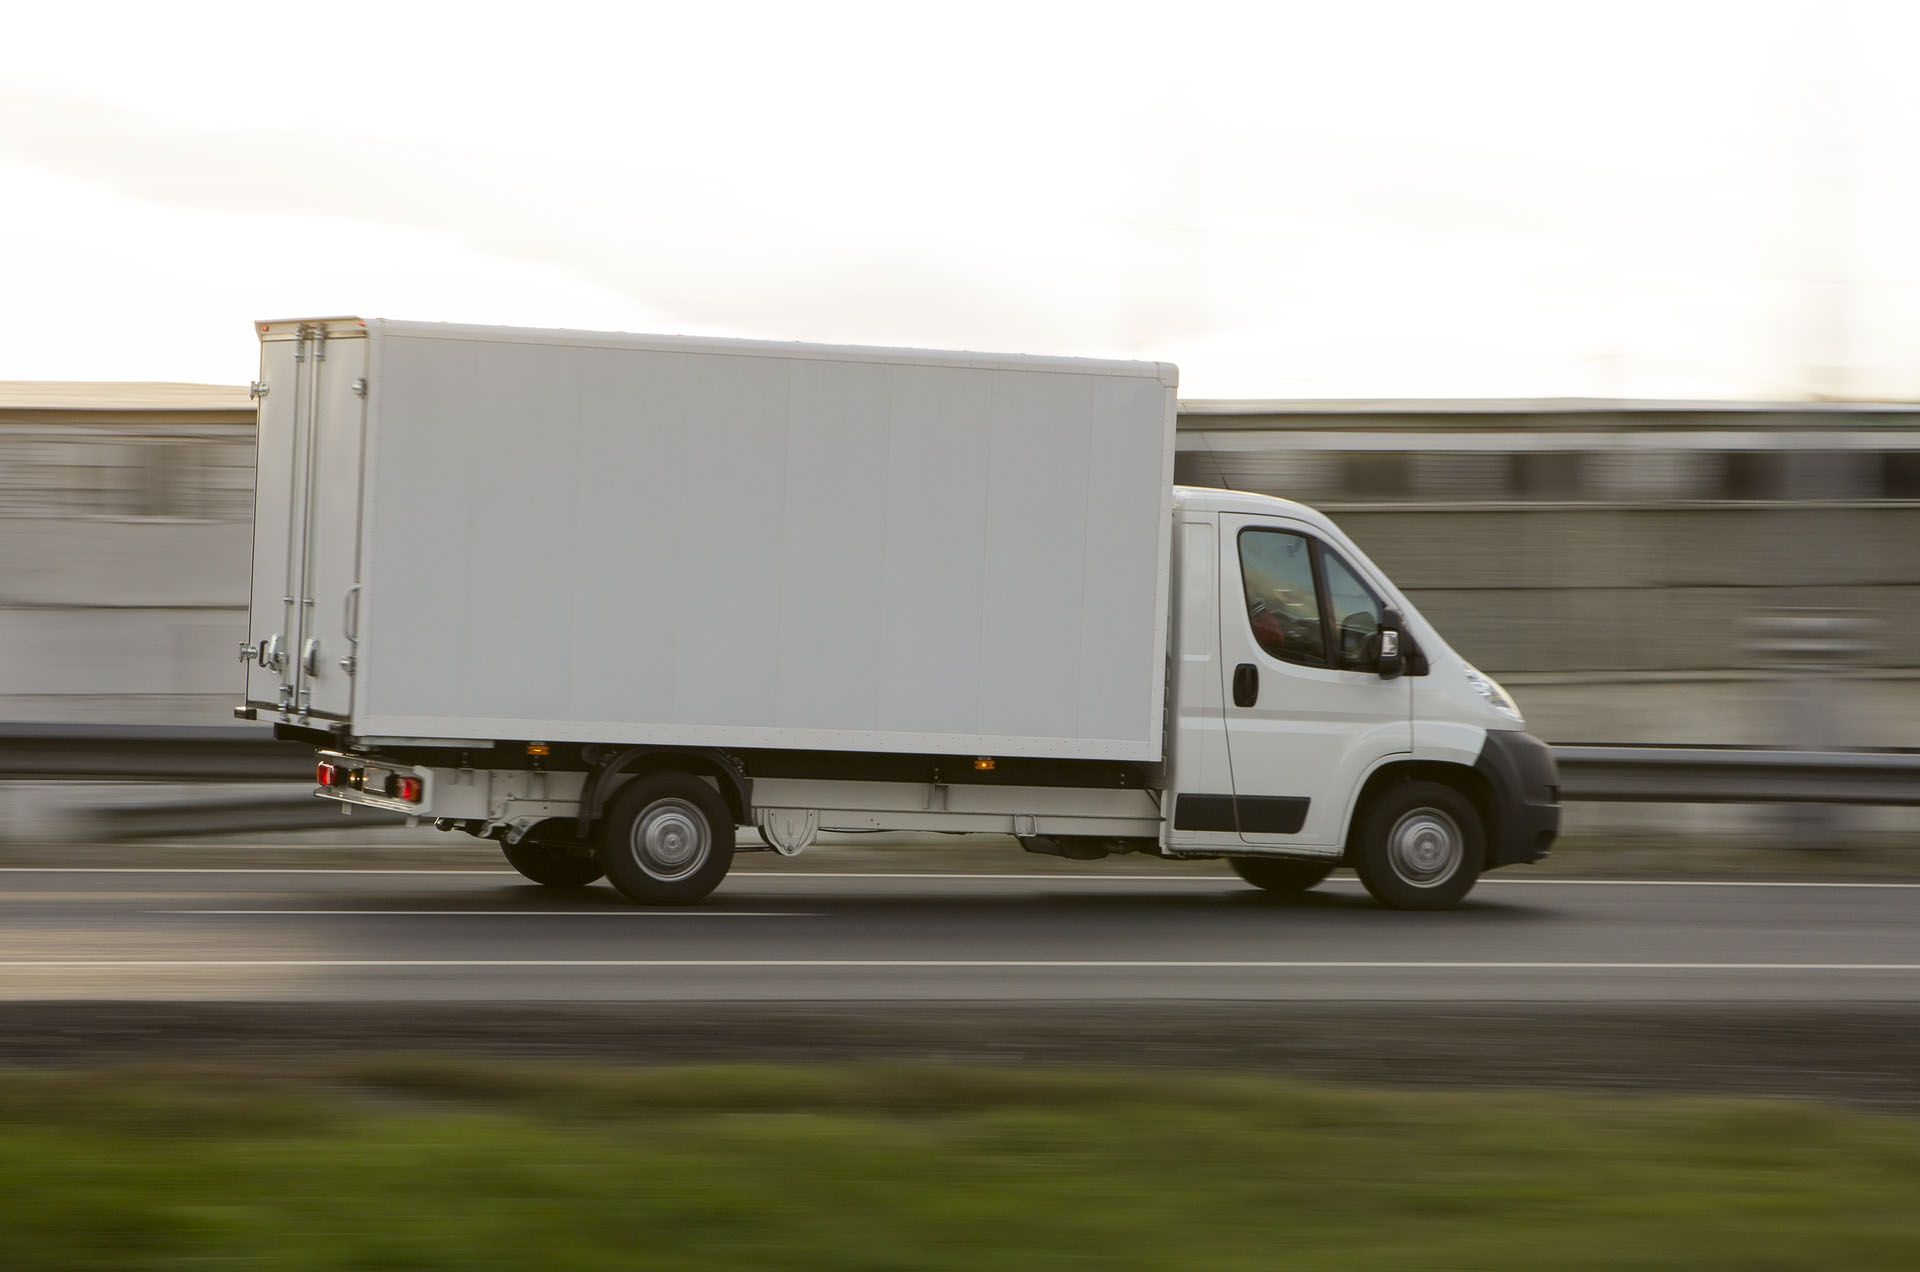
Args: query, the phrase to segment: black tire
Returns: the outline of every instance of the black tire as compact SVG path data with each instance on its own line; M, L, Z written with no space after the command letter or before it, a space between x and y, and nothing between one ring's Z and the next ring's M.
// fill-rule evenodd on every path
M1412 781L1379 791L1360 815L1349 843L1349 859L1368 892L1380 903L1398 909L1439 910L1457 905L1475 885L1485 860L1485 833L1480 816L1471 801L1455 788L1434 781Z
M727 875L734 854L736 826L725 802L707 782L685 773L663 773L637 779L619 790L598 826L598 863L618 891L637 903L652 905L690 905L707 897Z
M538 826L517 844L502 843L503 854L514 869L532 882L556 889L580 889L597 882L604 872L588 846L541 834L548 822Z
M1266 857L1234 857L1228 859L1229 865L1243 880L1267 892L1286 895L1302 893L1323 881L1337 865L1337 861L1316 861Z

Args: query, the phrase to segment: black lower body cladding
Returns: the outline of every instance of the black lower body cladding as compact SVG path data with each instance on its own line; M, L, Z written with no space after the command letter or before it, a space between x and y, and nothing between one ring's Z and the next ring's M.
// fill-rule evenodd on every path
M1517 730L1489 730L1474 767L1487 781L1492 795L1491 824L1488 828L1487 868L1537 861L1546 856L1560 828L1559 779L1550 748L1538 738Z

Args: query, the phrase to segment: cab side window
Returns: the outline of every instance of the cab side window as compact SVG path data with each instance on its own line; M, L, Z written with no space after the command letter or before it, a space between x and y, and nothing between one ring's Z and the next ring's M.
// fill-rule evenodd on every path
M1304 536L1281 530L1249 529L1240 532L1238 543L1248 615L1252 632L1261 649L1277 659L1312 666L1327 666L1326 647L1312 561L1312 546Z
M1380 629L1382 609L1380 601L1347 562L1324 543L1321 548L1323 571L1332 620L1336 626L1337 668L1348 670L1372 671L1379 653L1374 638Z

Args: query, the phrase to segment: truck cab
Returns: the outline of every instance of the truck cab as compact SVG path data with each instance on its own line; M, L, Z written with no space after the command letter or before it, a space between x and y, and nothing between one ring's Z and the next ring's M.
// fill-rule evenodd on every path
M1296 502L1239 492L1176 486L1173 496L1169 801L1163 842L1170 855L1228 856L1255 883L1316 880L1346 860L1376 894L1393 905L1423 907L1457 902L1482 869L1543 857L1558 828L1557 781L1547 747L1529 735L1511 697L1452 650L1383 572L1325 516Z

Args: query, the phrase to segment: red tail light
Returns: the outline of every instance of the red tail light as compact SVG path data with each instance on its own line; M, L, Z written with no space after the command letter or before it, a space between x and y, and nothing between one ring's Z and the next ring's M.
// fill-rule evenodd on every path
M423 792L423 783L421 779L396 773L388 773L385 783L385 795L407 802L420 802Z
M316 783L322 787L333 787L341 784L341 769L333 763L328 761L320 761L316 767Z

